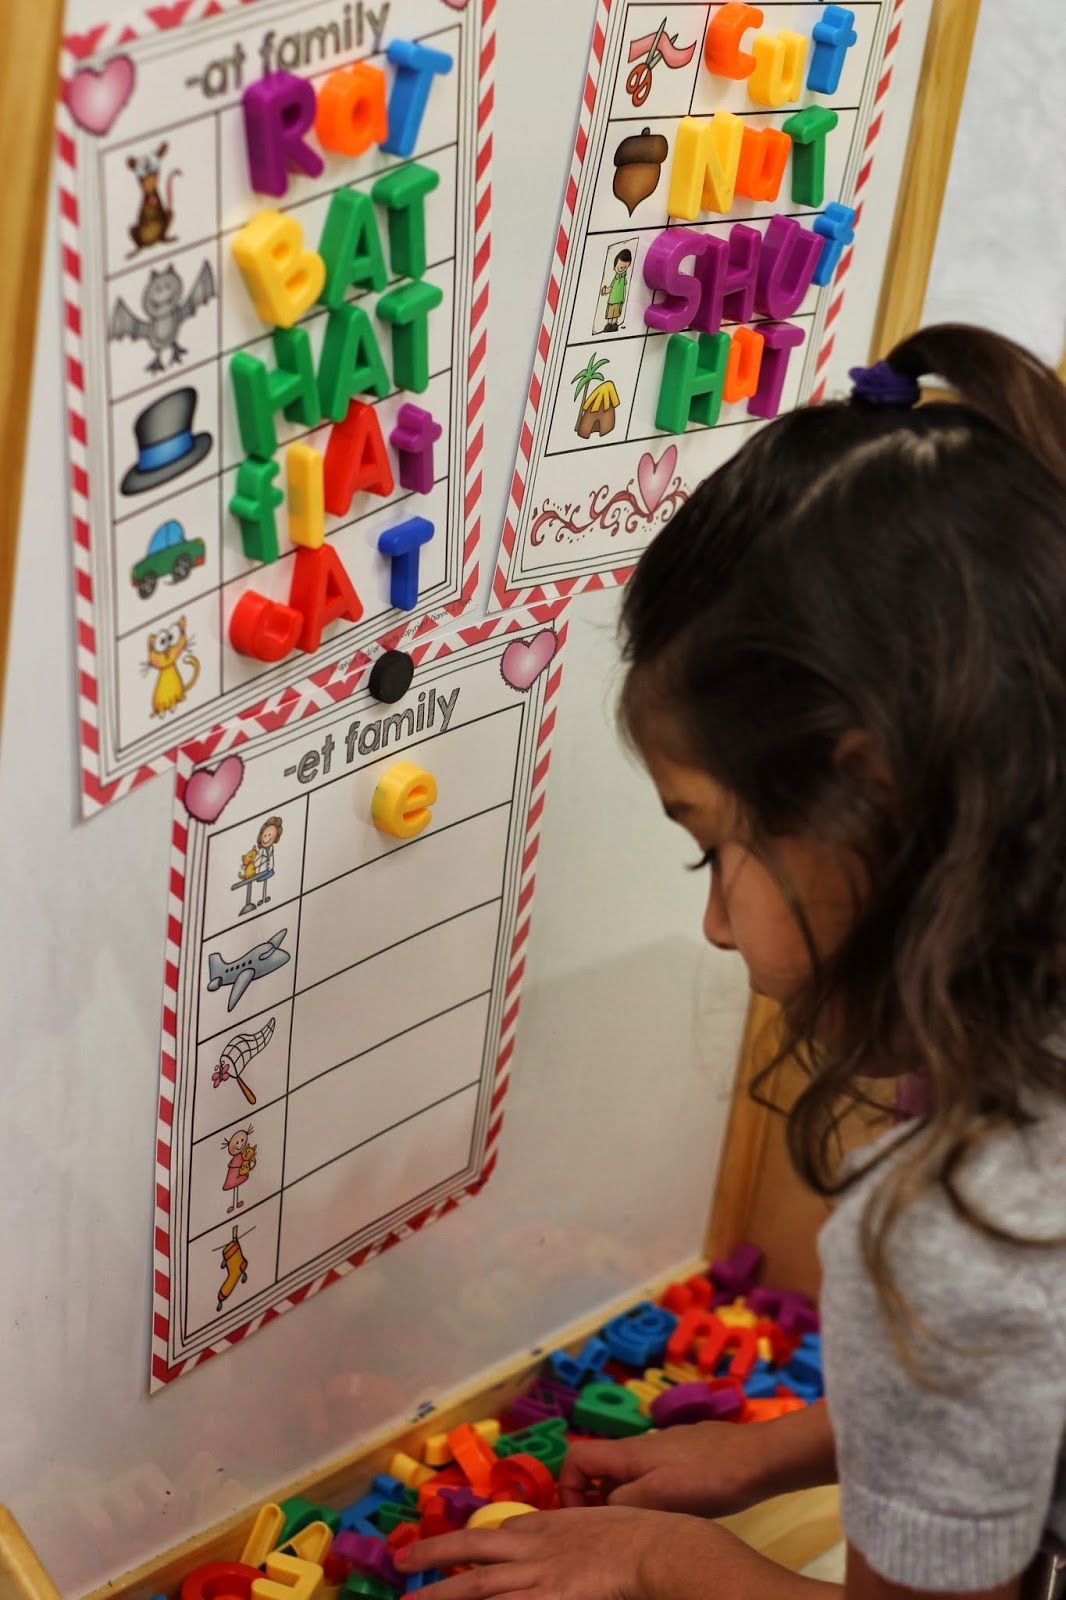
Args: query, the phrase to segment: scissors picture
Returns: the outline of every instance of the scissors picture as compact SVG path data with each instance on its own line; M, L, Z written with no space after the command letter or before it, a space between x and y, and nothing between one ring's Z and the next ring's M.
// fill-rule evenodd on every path
M629 61L633 65L626 81L626 88L635 107L643 106L651 91L654 68L664 61L669 68L674 69L689 65L695 50L696 42L686 47L678 47L677 36L666 33L667 20L665 16L656 31L632 42L629 51Z

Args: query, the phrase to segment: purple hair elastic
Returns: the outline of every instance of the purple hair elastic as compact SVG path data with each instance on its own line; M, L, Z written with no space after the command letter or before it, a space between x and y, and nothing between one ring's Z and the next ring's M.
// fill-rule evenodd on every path
M853 384L851 398L873 406L911 409L917 404L921 393L918 380L910 374L899 372L883 359L868 367L854 367L848 371Z

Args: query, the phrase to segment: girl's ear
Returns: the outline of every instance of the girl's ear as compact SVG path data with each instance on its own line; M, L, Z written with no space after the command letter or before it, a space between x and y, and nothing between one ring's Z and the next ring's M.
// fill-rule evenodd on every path
M841 774L858 788L878 807L894 815L897 810L897 792L888 758L881 744L866 730L857 728L846 731L838 740L834 753L834 763Z

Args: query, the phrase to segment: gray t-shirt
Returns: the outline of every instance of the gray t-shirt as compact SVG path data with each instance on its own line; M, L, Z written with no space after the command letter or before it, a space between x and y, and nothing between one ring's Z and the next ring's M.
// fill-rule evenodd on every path
M865 1200L895 1158L845 1193L821 1233L823 1342L827 1401L836 1439L844 1531L874 1570L890 1581L922 1590L979 1590L1000 1585L1024 1570L1040 1547L1066 1553L1066 1244L1030 1249L990 1239L958 1216L939 1189L925 1196L903 1215L892 1237L892 1263L912 1309L931 1329L981 1356L951 1354L923 1340L918 1349L935 1374L953 1384L949 1390L927 1386L909 1372L895 1351L861 1252L860 1221ZM1040 1122L1024 1132L996 1134L968 1161L960 1187L976 1207L1002 1227L1045 1240L1066 1237L1066 1104L1044 1107Z

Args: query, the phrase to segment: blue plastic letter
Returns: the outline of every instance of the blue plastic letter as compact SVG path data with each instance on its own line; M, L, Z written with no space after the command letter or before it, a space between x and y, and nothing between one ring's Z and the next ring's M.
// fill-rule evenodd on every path
M383 152L406 158L413 154L428 100L433 77L451 72L454 59L447 54L405 40L395 40L388 46L387 55L396 72L388 109L388 137L380 147Z
M854 241L855 210L838 202L830 202L823 213L815 218L812 224L813 231L825 240L821 254L811 282L823 288L831 282L844 249Z
M829 4L811 32L814 46L806 84L808 89L820 94L831 95L837 91L847 50L857 43L857 35L854 29L855 15L853 11L835 4Z
M378 543L379 552L391 560L390 601L395 608L410 611L416 606L419 595L419 549L434 537L434 525L425 518L414 517L397 525L379 536Z

